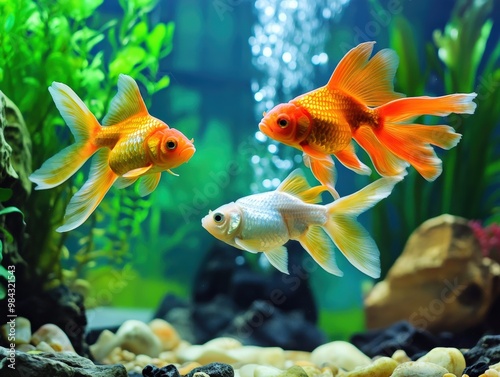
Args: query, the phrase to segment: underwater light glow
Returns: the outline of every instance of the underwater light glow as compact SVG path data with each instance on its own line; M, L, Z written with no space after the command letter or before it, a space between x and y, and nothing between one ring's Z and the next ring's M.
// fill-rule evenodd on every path
M286 102L299 94L313 89L316 67L328 63L328 54L324 51L326 38L332 31L332 22L351 0L255 0L257 22L253 28L254 35L248 39L253 56L252 63L259 72L251 86L254 95L256 120L260 120L264 111L268 111L279 103ZM269 178L278 176L282 177L294 164L302 161L301 156L297 159L289 148L278 148L273 144L269 144L260 159L259 164L253 163L255 182L261 187L268 189L272 186ZM267 137L258 131L254 137L259 143L267 142ZM260 175L256 169L267 163Z

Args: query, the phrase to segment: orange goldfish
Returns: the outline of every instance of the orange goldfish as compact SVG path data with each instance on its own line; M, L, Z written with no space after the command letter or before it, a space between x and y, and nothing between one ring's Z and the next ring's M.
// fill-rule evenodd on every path
M49 159L37 170L30 175L30 180L38 185L35 189L48 189L59 185L68 179L96 152L91 164L89 178L83 186L71 199L67 207L63 223L56 231L63 232L74 229L82 224L93 212L113 184L119 188L127 187L140 178L139 192L142 197L154 191L160 180L161 172L166 171L175 175L170 169L177 167L190 159L196 151L193 143L185 135L148 113L136 82L131 77L121 74L118 80L118 92L112 100L108 114L104 117L102 126L77 95L67 85L55 82L49 87L49 91L56 105L75 138L75 143L67 147Z
M303 151L305 164L310 167L315 177L338 198L335 186L336 174L332 154L346 167L360 174L370 174L371 170L357 158L352 142L352 138L366 151L378 173L383 176L395 176L401 174L410 163L427 181L435 180L442 172L442 162L436 155L431 144L447 150L454 147L462 136L446 125L427 126L420 124L411 124L416 117L423 115L445 116L451 113L473 113L477 105L472 101L477 93L448 95L440 97L415 97L403 98L403 94L394 92L392 83L399 62L395 51L388 49L381 50L370 60L374 42L365 42L350 50L338 64L327 85L297 97L285 104L279 104L266 114L259 124L261 132L273 139Z
M276 190L244 197L211 211L202 220L202 226L211 234L218 239L237 248L253 253L262 252L273 266L283 273L288 273L288 264L287 249L284 245L289 239L298 240L303 247L322 268L331 274L342 276L343 274L335 262L334 244L354 266L371 277L378 278L380 274L379 251L374 241L358 221L356 217L389 195L396 183L403 179L403 175L392 177L381 178L355 193L341 198L328 205L317 205L321 200L320 193L328 189L324 186L310 187L300 170L296 168L280 185Z

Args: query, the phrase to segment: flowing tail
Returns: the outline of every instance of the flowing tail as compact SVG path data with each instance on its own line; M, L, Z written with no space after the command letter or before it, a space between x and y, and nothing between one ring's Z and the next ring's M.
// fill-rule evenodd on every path
M357 216L372 207L381 200L390 195L395 184L403 179L404 175L400 176L381 178L355 193L341 198L326 206L328 215L328 219L324 227L328 235L337 247L354 266L364 273L374 278L380 277L380 268L379 251L375 242L364 227L356 220Z
M43 163L41 167L30 175L29 179L33 182L37 184L36 190L49 189L58 186L68 179L97 151L98 147L93 144L94 135L98 132L101 127L94 116L73 90L66 85L61 83L54 82L48 89L56 105L75 138L75 143L67 147Z
M398 99L376 108L380 118L379 124L372 129L379 142L396 156L412 165L427 181L434 181L442 173L442 162L436 155L431 145L437 146L444 149L449 149L457 145L461 137L453 128L445 125L430 126L419 124L405 124L420 115L446 116L451 113L468 114L473 114L477 104L472 101L476 97L476 93L468 94L455 94L438 97L415 97ZM372 159L377 170L383 175L388 171L377 156L381 151L375 151L371 145L362 145ZM355 139L359 142L360 136Z
M365 105L373 109L380 119L377 125L363 124L353 132L353 138L369 155L377 171L384 176L392 176L401 174L409 164L413 165L424 178L430 181L435 179L442 173L441 160L436 156L431 144L449 150L457 144L461 136L448 126L426 126L419 124L405 124L422 115L446 116L452 113L472 114L477 106L472 100L476 97L476 93L464 94L453 94L435 98L427 97L402 98L403 94L394 92L393 87L394 76L399 62L396 53L389 49L383 49L370 58L375 42L364 42L350 50L338 65L327 85L329 89L343 91ZM359 169L359 163L346 162L340 157L340 161L350 168Z

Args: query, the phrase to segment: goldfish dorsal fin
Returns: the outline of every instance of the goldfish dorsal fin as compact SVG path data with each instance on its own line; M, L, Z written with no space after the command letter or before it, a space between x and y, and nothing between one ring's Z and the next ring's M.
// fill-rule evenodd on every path
M366 42L360 44L349 51L338 64L327 85L328 89L339 89L354 97L359 101L368 106L378 106L405 96L403 94L394 92L393 86L393 82L399 61L397 54L392 49L384 49L380 51L372 58L370 58L375 42Z
M139 90L137 83L132 77L124 74L120 74L118 80L118 93L113 98L110 104L109 111L103 120L103 125L107 126L119 123L135 115L142 114L147 115L148 112Z
M307 203L317 203L321 202L321 198L320 194L324 191L329 190L323 186L319 186L311 188L300 169L297 169L291 172L288 177L280 184L276 190L282 192L287 193L293 196L298 198Z

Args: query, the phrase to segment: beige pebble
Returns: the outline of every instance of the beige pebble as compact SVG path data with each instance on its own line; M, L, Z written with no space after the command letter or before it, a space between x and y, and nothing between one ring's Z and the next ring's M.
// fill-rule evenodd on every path
M51 353L55 353L56 352L49 344L44 341L40 341L36 346L36 350L37 350L41 352Z
M159 339L162 346L162 351L166 351L171 350L177 347L181 340L180 336L172 325L166 321L162 319L154 319L148 324L152 331L157 337Z
M391 357L394 360L401 364L402 363L406 362L411 361L411 358L409 357L408 356L404 350L396 350Z
M492 369L500 372L500 362L489 366L489 369Z
M242 366L239 370L240 377L272 377L277 376L282 373L282 370L274 367L268 366L264 366L253 363L251 363Z
M437 347L428 352L428 353L417 360L417 361L421 361L433 363L444 367L447 371L456 375L461 376L466 366L465 359L463 355L459 350L455 348Z
M193 375L193 377L210 377L207 373L203 372L199 371L201 372L195 372Z
M143 354L152 357L157 357L161 351L161 345L160 341L152 331L150 327L141 321L135 320L126 320L120 327L116 333L116 338L117 345L136 354Z
M1 326L0 330L2 334L2 337L6 340L8 344L13 343L17 345L24 344L29 344L31 339L32 334L30 321L24 317L17 317L8 321L8 322Z
M357 367L367 366L371 363L371 359L360 351L360 350L350 343L343 341L335 341L321 345L311 352L311 361L315 364L320 367L327 365L332 364L347 371L351 371Z
M189 362L185 364L178 367L179 374L182 376L184 376L191 372L192 370L201 366L201 364L196 362Z
M445 368L439 365L432 363L420 361L408 362L398 365L393 372L392 377L416 377L414 376L423 377L441 377L448 372Z
M346 377L390 377L398 365L398 362L388 357L380 357L371 364L366 366L357 368L345 374Z
M147 365L152 363L152 358L149 356L144 354L141 354L137 355L134 362L135 362L135 365L137 365L143 368Z
M31 339L31 344L37 345L43 341L52 347L52 349L58 352L75 352L75 351L67 335L57 326L51 323L42 325L32 336Z
M208 347L212 347L226 350L239 348L243 346L242 345L241 342L233 338L229 337L218 337L220 338L215 338L205 343L204 346Z
M116 339L116 335L112 332L106 329L101 332L97 340L94 344L89 347L92 355L96 361L101 362L110 355L110 353L117 348L118 340Z
M481 375L478 377L500 377L500 372L494 369L489 368Z
M32 351L36 349L32 344L23 344L16 346L16 350L22 352L28 352Z

